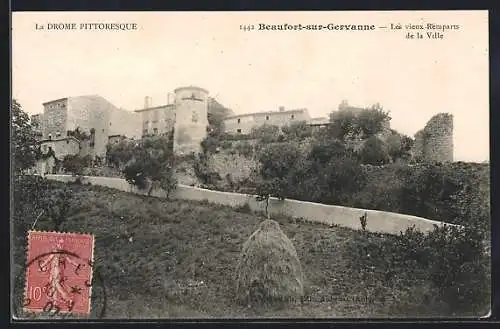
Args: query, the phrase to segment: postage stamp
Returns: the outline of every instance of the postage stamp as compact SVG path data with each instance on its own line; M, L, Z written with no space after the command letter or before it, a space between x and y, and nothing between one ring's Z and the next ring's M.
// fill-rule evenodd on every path
M27 266L26 273L24 310L34 312L48 312L52 311L60 313L90 314L91 305L90 301L92 290L92 272L94 241L94 236L89 234L29 231L28 236L28 249L27 261L32 266Z

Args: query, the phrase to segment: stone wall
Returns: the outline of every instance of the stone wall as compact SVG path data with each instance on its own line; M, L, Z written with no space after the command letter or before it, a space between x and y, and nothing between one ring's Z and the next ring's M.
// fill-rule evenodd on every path
M270 198L268 211L271 216L283 216L330 225L337 225L353 229L361 229L359 217L367 213L367 231L392 234L397 234L413 226L417 229L424 232L432 231L435 225L441 226L445 223L414 216L395 213L322 204L288 199L282 200ZM236 193L222 192L182 185L179 185L171 197L175 199L201 201L238 208L248 206L252 212L260 212L265 210L265 202L258 202L255 196ZM141 190L127 183L123 178L93 177L86 176L82 182L103 186L137 194L147 195L147 189ZM75 177L68 175L47 175L48 179L66 182L74 181ZM166 196L164 191L157 189L152 191L151 196L162 197Z
M424 128L415 134L415 143L412 151L416 159L426 162L451 162L454 160L453 149L453 115L446 113L441 113L436 115L429 120Z
M109 110L110 110L109 125L109 136L118 135L125 136L129 138L139 139L142 135L141 128L141 118L140 114L133 112L127 111L123 109L118 108L110 103Z

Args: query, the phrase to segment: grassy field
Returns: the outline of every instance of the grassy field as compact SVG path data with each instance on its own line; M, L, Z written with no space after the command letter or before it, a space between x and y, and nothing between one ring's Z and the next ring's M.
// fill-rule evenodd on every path
M273 308L256 305L238 305L234 300L234 273L242 245L263 219L257 215L201 202L171 201L126 193L102 187L70 184L72 193L70 213L60 230L70 232L87 232L95 235L95 263L107 293L106 318L244 318L267 317L317 318L338 317L442 316L454 313L447 304L435 297L439 295L431 286L427 273L416 268L392 268L389 275L386 268L377 268L379 254L370 255L370 251L360 252L365 242L393 238L389 236L362 232L281 218L276 218L284 232L294 243L305 273L306 299L303 303ZM17 216L15 225L14 254L16 275L22 276L26 242L26 231L32 226L33 218ZM36 225L36 230L53 230L52 222L42 218ZM64 188L62 183L51 183L53 190ZM96 297L100 293L96 287Z

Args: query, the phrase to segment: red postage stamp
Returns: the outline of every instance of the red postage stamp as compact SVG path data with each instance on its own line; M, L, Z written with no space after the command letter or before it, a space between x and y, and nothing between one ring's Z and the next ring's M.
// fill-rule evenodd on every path
M25 311L38 312L50 312L83 314L90 315L92 286L92 275L94 240L94 236L87 234L50 232L28 231L28 243L24 307Z

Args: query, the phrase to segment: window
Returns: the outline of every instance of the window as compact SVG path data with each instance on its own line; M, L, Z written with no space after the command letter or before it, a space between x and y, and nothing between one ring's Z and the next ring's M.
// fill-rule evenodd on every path
M158 129L157 128L153 128L153 133L156 135L158 133Z
M266 116L266 120L269 120L269 116Z
M69 144L69 140L66 140L66 143Z
M294 115L292 113L291 118L292 119L294 119Z
M96 129L92 128L90 130L90 144L89 142L90 147L94 147L95 143L95 130Z
M241 133L241 129L237 129L237 133Z
M43 151L46 152L47 152L47 145L44 145L43 147Z
M113 124L110 122L109 125L110 126Z
M237 119L237 120L238 125L241 121L241 119Z
M52 136L50 133L48 136L49 141L50 140L52 140Z
M144 123L144 124L148 124L149 122L147 119Z

